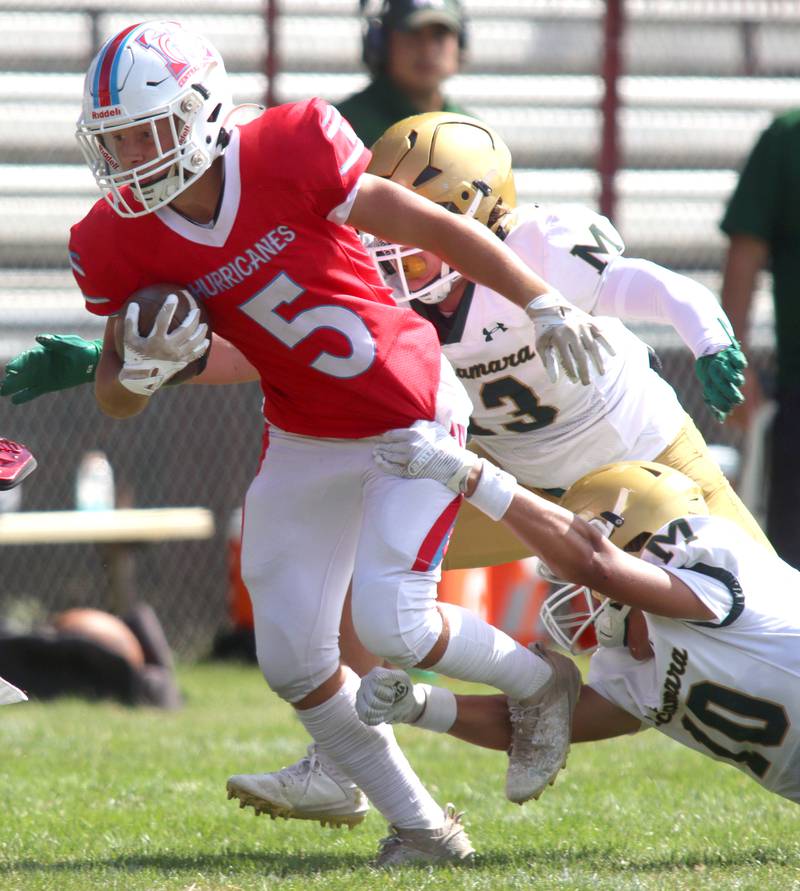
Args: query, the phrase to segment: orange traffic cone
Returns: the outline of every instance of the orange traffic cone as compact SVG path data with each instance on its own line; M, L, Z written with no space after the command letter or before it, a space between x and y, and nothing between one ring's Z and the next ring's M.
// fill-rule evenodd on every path
M472 611L488 622L490 612L489 595L487 581L487 570L483 568L469 568L443 571L441 581L438 587L438 599L444 602L456 604Z
M547 635L539 619L540 608L550 589L549 585L534 572L535 560L530 558L487 568L487 574L489 610L488 621L525 646L531 643L547 639Z

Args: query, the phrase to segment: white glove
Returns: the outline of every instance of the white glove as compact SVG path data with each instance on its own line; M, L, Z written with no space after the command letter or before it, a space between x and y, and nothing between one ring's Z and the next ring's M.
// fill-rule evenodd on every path
M615 351L603 335L594 318L568 303L556 292L550 291L532 300L525 308L534 325L535 333L535 349L540 356L551 382L555 383L558 378L557 359L570 381L586 385L590 384L589 361L593 364L600 375L605 371L600 345L613 357Z
M376 726L381 723L411 723L419 717L425 707L426 699L424 690L418 690L405 671L376 667L362 678L356 697L356 710L361 722L371 726Z
M118 379L125 388L134 393L149 397L167 381L193 361L201 357L206 351L210 343L207 324L200 322L200 313L194 300L187 292L185 296L191 301L192 308L182 323L173 332L168 331L179 301L176 294L169 294L157 315L150 333L144 336L139 334L139 305L134 302L129 305L124 321L124 351L123 366L119 373Z
M391 430L381 436L373 451L374 460L384 470L395 475L407 478L429 478L439 481L456 493L463 492L469 472L479 459L477 455L461 447L442 425L436 422L419 420L410 427Z

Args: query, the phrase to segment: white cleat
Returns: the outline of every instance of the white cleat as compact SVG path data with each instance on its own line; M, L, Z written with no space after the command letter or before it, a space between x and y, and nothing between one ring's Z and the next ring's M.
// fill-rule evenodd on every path
M453 804L448 804L444 810L445 822L443 827L435 830L427 829L400 829L390 824L390 835L379 842L379 852L375 865L380 868L386 868L417 863L462 863L471 861L474 851L461 820L463 814L456 812Z
M512 740L506 779L506 796L510 801L521 804L531 799L538 799L544 789L553 784L559 771L565 766L569 750L572 719L581 684L580 671L571 659L536 644L530 648L547 661L553 669L553 674L544 691L532 704L509 700L509 707L512 726Z
M231 776L227 782L228 799L237 798L241 808L252 805L256 816L266 812L273 820L277 817L319 821L321 825L335 827L346 825L351 829L363 821L369 808L368 802L362 791L339 772L312 743L308 748L307 756L295 763L278 771L270 773Z

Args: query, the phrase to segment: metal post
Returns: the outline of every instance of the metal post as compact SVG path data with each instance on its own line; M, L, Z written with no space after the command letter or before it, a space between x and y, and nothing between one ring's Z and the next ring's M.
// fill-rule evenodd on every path
M742 57L743 61L742 68L742 73L747 77L759 75L758 64L758 60L756 48L756 34L757 26L755 21L747 20L743 20L740 27L741 31Z
M265 21L266 31L267 49L265 61L266 87L265 104L268 108L278 104L275 83L278 70L278 51L276 35L277 29L277 21L279 13L278 6L278 0L267 0Z
M99 26L99 19L101 11L95 8L90 8L86 10L89 19L90 37L91 48L85 65L88 67L95 55L99 51L101 44L101 40Z
M613 222L616 202L616 174L619 166L618 121L619 111L618 80L622 73L621 42L624 24L624 0L606 0L606 13L604 23L604 53L602 71L604 86L604 94L601 107L602 113L602 135L598 168L601 186L599 204L601 212Z

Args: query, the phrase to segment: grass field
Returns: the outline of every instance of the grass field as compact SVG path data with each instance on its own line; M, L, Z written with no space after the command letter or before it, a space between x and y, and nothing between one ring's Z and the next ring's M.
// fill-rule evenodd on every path
M466 811L466 824L480 856L469 868L410 868L385 876L368 865L386 825L374 812L354 831L321 829L318 824L257 818L225 798L227 774L271 769L296 759L305 745L304 732L287 707L272 696L255 668L199 665L180 670L188 705L176 714L67 701L46 705L26 703L0 709L0 891L89 891L94 889L210 891L218 889L529 889L759 889L800 889L800 812L797 807L765 792L736 771L681 748L652 731L633 738L573 748L567 770L541 799L522 808L506 803L502 793L504 755L471 748L452 739L403 727L398 734L414 765L440 802L451 800Z

